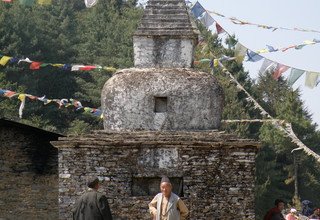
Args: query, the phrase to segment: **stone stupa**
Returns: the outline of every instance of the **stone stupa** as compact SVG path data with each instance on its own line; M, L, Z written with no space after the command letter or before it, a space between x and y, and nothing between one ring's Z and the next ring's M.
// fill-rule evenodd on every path
M208 73L196 71L192 68L194 51L199 34L193 24L184 0L149 0L141 22L133 37L134 47L134 68L120 70L106 82L102 91L102 104L104 120L104 130L81 136L71 136L52 143L59 149L59 191L60 219L71 219L71 210L76 199L85 189L86 180L93 175L105 180L102 189L109 199L111 210L116 219L149 220L148 204L159 189L160 177L165 174L172 180L174 192L185 201L190 211L189 219L196 220L225 219L254 219L254 199L255 159L258 143L252 140L242 139L218 130L221 123L224 96L223 91L215 77Z

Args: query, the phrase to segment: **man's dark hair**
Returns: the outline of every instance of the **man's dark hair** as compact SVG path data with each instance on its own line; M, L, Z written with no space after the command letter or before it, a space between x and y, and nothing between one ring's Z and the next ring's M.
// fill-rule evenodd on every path
M277 206L278 206L279 203L284 203L285 205L285 202L281 199L276 199L274 203L276 207Z
M89 180L87 186L90 188L95 188L98 183L99 183L99 179L98 178L94 178L94 179Z

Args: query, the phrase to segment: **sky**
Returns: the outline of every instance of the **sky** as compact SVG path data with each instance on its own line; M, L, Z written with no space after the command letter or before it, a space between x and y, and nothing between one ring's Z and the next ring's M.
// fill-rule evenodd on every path
M277 26L295 28L293 27L308 29L320 30L320 0L315 0L294 1L290 0L270 0L266 1L248 0L243 0L239 1L233 0L225 0L221 1L213 0L198 0L206 10L220 13L228 17L235 17L241 20L272 26ZM236 38L246 47L254 51L265 48L267 44L279 48L302 43L306 40L320 39L320 33L311 33L294 31L280 30L273 31L253 26L233 24L229 19L226 19L210 14L229 34L235 34ZM314 45L306 46L300 50L291 49L286 52L279 52L263 54L263 56L276 62L300 69L311 71L320 72L320 43ZM293 85L293 89L299 89L301 94L301 98L308 110L312 115L312 121L320 125L320 103L319 99L320 89L320 85L312 90L304 85L305 78L305 74ZM249 71L251 78L256 79L258 71L262 65L262 61L258 62L244 62L245 69ZM284 75L285 78L290 74L290 69Z
M272 26L278 26L292 28L299 28L320 30L320 0L306 0L302 1L294 0L269 0L265 1L249 0L198 0L207 11L214 11L229 17L234 17L244 21ZM211 14L211 15L229 34L234 34L241 44L253 51L266 48L266 45L270 45L276 48L281 48L302 43L306 40L320 39L320 33L313 33L284 30L278 30L274 31L248 25L239 25L233 24L230 20ZM286 52L276 52L263 54L263 56L273 61L292 67L309 71L320 72L320 43L314 45L306 46L300 50L291 49ZM308 112L312 114L312 121L320 125L320 101L318 101L320 92L320 85L312 90L304 85L305 77L305 73L293 86L294 90L299 89L302 100ZM251 77L255 80L263 61L258 62L243 62L245 69L249 71ZM286 77L290 74L290 69L282 75ZM192 4L197 1L191 0Z

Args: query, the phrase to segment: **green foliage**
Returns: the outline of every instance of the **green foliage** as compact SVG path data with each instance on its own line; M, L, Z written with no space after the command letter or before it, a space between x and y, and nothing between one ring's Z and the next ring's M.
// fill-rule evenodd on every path
M88 133L92 128L89 123L85 123L87 122L80 120L76 119L70 123L70 126L67 133L69 135L79 135L84 133Z
M101 0L94 8L86 9L82 1L74 0L58 0L47 6L35 5L31 7L22 6L16 1L11 4L0 2L0 54L24 58L28 56L31 60L55 63L73 63L91 64L121 68L131 67L133 63L133 55L132 36L142 15L142 9L135 7L137 0ZM296 146L287 138L270 124L235 124L225 124L223 129L237 134L244 138L255 138L261 141L262 145L256 160L256 209L257 219L260 219L276 198L281 197L289 201L293 198L294 188L293 156L291 152ZM74 72L66 71L53 67L48 67L35 71L29 69L29 64L23 63L18 65L9 63L4 67L0 67L0 88L40 96L45 95L49 98L73 98L81 101L83 106L94 107L100 107L100 94L103 86L107 79L111 77L111 72L104 71ZM299 91L293 91L281 77L278 81L273 80L269 73L260 76L256 83L251 80L248 72L244 71L242 64L232 61L223 63L227 68L244 87L273 117L291 122L294 130L298 137L308 146L320 154L318 146L320 135L315 126L311 121L311 116L304 107L300 97ZM18 116L19 101L16 96L11 99L0 97L0 116L18 121L51 131L67 134L77 135L98 129L102 129L102 120L89 114L77 111L72 107L60 108L55 104L51 103L45 106L40 102L27 100L24 112L24 119L20 120ZM261 118L260 114L246 99L246 95L237 89L234 83L218 68L210 69L207 63L195 66L200 70L212 73L220 83L224 90L225 100L223 119L252 119ZM315 192L320 191L320 166L310 157L300 151L299 180L299 194L301 198L313 201L316 205L320 205L320 199ZM236 41L234 36L227 38L224 42L198 23L204 41L197 46L195 60L206 58L219 58L223 55L234 56L234 48ZM228 48L222 47L224 43Z
M225 103L223 115L223 119L248 119L253 117L258 113L250 108L251 104L246 101L246 97L244 93L235 89L236 87L234 83L230 82L230 79L223 73L219 67L210 70L207 63L198 65L195 67L207 72L211 72L217 78L224 90L225 99ZM204 39L204 41L199 44L196 50L196 60L207 58L211 59L215 58L219 58L223 55L234 56L233 52L235 44L230 37L225 41L234 43L227 49L224 48L221 41L217 35L213 34L205 29L199 22L198 26ZM252 82L249 76L249 73L244 71L242 65L235 62L226 62L224 64L230 72L234 73L234 75L239 82L250 92L251 90ZM252 129L256 130L256 125L244 124L225 124L223 128L227 131L234 132L242 136L256 136L255 132L251 132Z
M27 57L34 61L68 64L89 64L124 68L133 66L133 58L132 35L142 14L142 10L135 7L137 1L107 0L101 0L94 8L86 9L84 3L76 0L54 1L52 5L44 6L36 4L31 7L20 5L17 0L11 4L0 2L0 54L23 58ZM50 99L72 98L81 101L83 106L92 107L100 107L100 98L103 85L111 76L111 72L106 71L74 72L67 71L54 67L46 67L35 71L29 69L29 63L9 64L4 67L0 67L0 88L41 96L45 95ZM88 129L78 129L77 125L81 122L89 124L86 128L97 129L102 129L102 120L76 110L72 107L66 108L59 108L54 102L44 106L41 102L27 100L26 100L23 123L32 124L38 127L61 133L79 132L80 130L87 133ZM11 99L0 98L0 117L10 118L18 121L18 112L20 101L15 97Z
M242 136L246 137L259 139L263 144L256 158L256 188L255 193L256 207L256 219L262 219L265 213L272 205L276 198L282 198L296 207L299 207L299 202L295 200L293 205L292 203L294 195L294 169L292 149L298 147L288 138L271 124L266 123L261 125L257 124L227 124L224 129ZM260 75L256 83L250 80L248 73L244 71L242 65L232 61L224 64L242 86L256 99L261 106L275 118L284 120L291 123L296 134L304 143L318 153L319 133L316 129L316 125L312 123L311 116L305 108L301 100L299 91L293 91L281 77L278 81L273 80L271 72ZM246 102L246 96L243 92L239 91L226 75L221 70L221 68L214 68L212 72L223 87L225 94L225 103L223 115L223 119L256 119L261 117L258 111L254 109L251 103ZM320 180L319 164L315 162L313 158L300 151L300 163L298 166L299 194L301 199L307 199L313 201L314 204L319 206L320 200L314 192L319 190L319 178ZM219 58L223 55L234 57L234 48L236 41L234 36L227 38L225 42L227 49L222 47L222 43L216 35L211 35L201 24L197 24L205 41L201 42L196 51L196 59L209 58ZM196 67L206 71L210 71L207 64L201 64Z
M267 202L271 202L270 195L278 195L292 204L294 191L294 165L292 149L297 148L297 146L291 142L290 138L285 138L281 132L270 125L263 125L260 130L260 139L263 143L262 152L274 155L273 161L269 161L258 157L257 162L257 188L264 188L264 192L257 191L256 198L257 207L267 207ZM276 118L292 123L294 131L303 142L312 149L319 144L319 133L316 129L315 124L312 124L310 115L304 107L298 91L294 91L289 87L283 79L276 81L272 79L270 73L265 73L264 75L260 75L258 81L254 89L257 99L264 107L270 113ZM311 191L319 188L319 182L315 180L314 176L319 176L319 171L314 167L319 167L319 164L315 164L312 157L311 157L300 151L300 157L301 157L298 174L299 186L299 194L301 199L307 199L312 201L316 204L320 204L320 200ZM274 163L277 168L271 169L267 166L270 162ZM262 216L266 209L257 210L258 216ZM265 186L269 179L272 181L269 186ZM269 174L267 178L263 173ZM274 190L281 190L275 193ZM298 206L297 202L294 206Z

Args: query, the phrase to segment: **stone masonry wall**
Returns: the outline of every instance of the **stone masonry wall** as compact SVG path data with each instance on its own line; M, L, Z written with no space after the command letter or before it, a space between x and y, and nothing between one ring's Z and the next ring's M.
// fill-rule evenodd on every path
M195 42L191 39L171 39L156 37L140 37L133 37L134 49L134 66L137 68L149 68L153 67L160 68L168 68L172 67L179 68L191 68L193 63L193 50Z
M219 132L148 132L114 133L99 132L83 137L75 137L63 138L58 142L52 142L59 150L59 193L60 219L72 219L71 210L76 200L86 189L86 181L88 177L97 176L106 180L101 187L102 192L105 192L109 199L111 210L116 219L149 220L148 205L154 195L137 197L132 195L132 177L159 177L163 175L183 178L183 199L186 203L190 211L189 219L195 220L222 219L254 219L254 187L255 159L258 143L248 140L241 140L229 135Z
M176 69L178 68L165 69L147 68L143 69L131 68L127 69L119 70L113 77L106 82L102 91L101 99L104 118L104 129L114 131L137 130L145 130L149 131L162 130L209 130L220 128L224 100L224 94L222 88L215 77L211 74L190 69ZM156 97L162 97L166 98L165 110L161 112L156 111Z
M27 127L21 128L6 126L0 126L0 219L16 219L14 220L24 219L28 220L41 219L54 220L58 218L58 151L50 145L49 141L58 139L56 135L48 135L43 132L38 133Z

